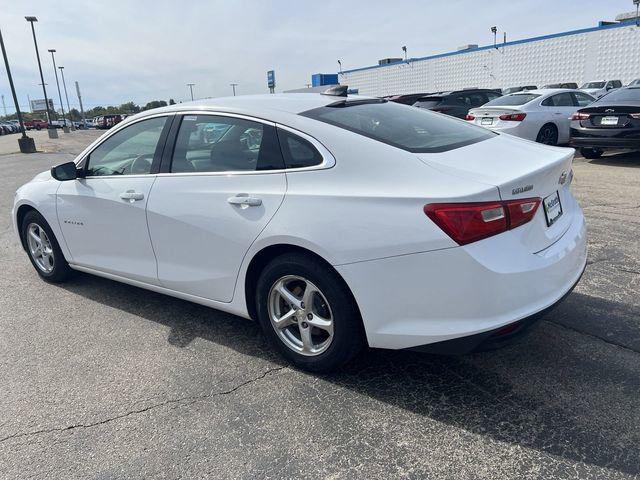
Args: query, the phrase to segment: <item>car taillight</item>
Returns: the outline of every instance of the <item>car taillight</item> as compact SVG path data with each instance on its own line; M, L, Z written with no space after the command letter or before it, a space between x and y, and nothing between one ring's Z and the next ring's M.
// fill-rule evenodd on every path
M470 121L471 121L475 120L475 116L468 114L465 116L465 120Z
M540 197L515 200L491 202L465 203L438 203L425 205L423 210L426 215L459 245L464 245L498 234L525 224L533 218L541 201Z
M585 120L590 118L590 114L586 113L577 112L572 115L571 120Z
M629 114L629 116L635 119L640 119L640 113L631 113L633 114Z
M501 115L499 116L500 120L507 121L522 121L525 119L526 115L525 113L518 113L514 114L507 114Z

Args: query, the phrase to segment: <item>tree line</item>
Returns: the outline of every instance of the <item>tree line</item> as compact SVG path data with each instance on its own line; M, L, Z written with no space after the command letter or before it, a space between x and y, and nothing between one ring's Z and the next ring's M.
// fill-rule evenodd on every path
M85 118L89 119L98 116L109 114L134 114L143 111L175 104L176 102L170 98L168 103L163 100L154 100L147 103L143 106L138 105L132 101L124 103L118 106L97 106L85 111ZM66 119L70 116L73 121L78 121L82 120L82 115L78 109L72 108L70 112L65 112ZM23 112L23 116L25 120L30 120L36 118L46 118L45 112L39 113ZM17 119L17 115L14 113L1 118L5 120ZM61 113L59 112L52 112L53 119L61 119Z

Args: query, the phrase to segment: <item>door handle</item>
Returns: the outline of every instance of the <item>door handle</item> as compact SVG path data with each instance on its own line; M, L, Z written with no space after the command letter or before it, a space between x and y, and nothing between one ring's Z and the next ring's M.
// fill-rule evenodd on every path
M227 202L233 205L246 206L258 206L262 205L262 201L260 198L252 197L245 193L240 193L233 197L228 198Z
M136 201L144 199L144 194L139 192L135 192L134 190L127 190L127 191L120 194L120 198L129 202L132 203Z

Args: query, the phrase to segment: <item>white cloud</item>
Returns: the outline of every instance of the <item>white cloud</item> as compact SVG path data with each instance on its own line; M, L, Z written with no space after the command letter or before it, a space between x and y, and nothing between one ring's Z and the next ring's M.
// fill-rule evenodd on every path
M337 72L337 59L341 59L345 69L374 64L379 58L402 55L400 47L407 44L409 56L420 56L452 50L465 43L487 44L493 41L488 27L495 25L514 39L591 26L601 19L609 19L632 6L630 0L588 0L580 1L536 0L516 2L509 0L482 2L471 0L422 1L326 0L321 2L301 0L175 1L31 1L0 0L0 27L3 33L21 103L26 105L28 96L42 98L31 32L24 15L37 15L36 31L49 95L58 100L49 48L57 48L57 65L64 65L71 103L77 104L73 82L79 80L86 106L122 103L131 100L143 104L152 99L188 99L188 82L193 82L196 96L222 96L231 94L230 82L239 82L239 94L266 92L266 71L275 68L279 90L303 87L314 72ZM0 73L0 91L9 105L11 98L6 77Z

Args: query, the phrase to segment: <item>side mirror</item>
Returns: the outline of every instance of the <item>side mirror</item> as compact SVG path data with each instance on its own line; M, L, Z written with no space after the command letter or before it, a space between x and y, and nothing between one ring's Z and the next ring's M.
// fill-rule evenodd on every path
M78 177L78 173L76 165L74 162L68 162L63 164L55 166L51 168L51 176L55 179L59 181L63 181L74 180Z

